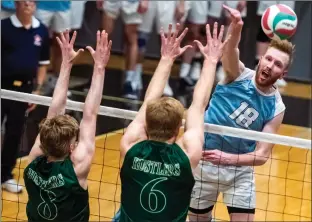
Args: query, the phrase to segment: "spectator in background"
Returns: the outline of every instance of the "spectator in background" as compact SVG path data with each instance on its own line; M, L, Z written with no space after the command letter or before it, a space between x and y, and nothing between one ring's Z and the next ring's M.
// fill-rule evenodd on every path
M226 1L223 3L231 8L237 9L241 14L242 19L244 20L246 18L247 12L247 2L245 1ZM223 9L222 5L222 1L220 5L221 7L222 13L223 19L222 19L225 26L225 30L224 28L225 33L225 35L228 30L229 26L231 22L231 16L227 11ZM222 81L225 76L224 71L220 62L219 61L219 66L216 73L216 82ZM213 26L214 19L208 19L210 25ZM210 12L210 16L212 15ZM219 17L218 17L219 19L221 18Z
M102 28L110 35L112 34L114 27L115 21L120 14L125 25L125 62L126 66L125 81L123 85L123 91L124 96L128 98L137 99L138 97L136 93L136 84L131 80L135 78L136 72L135 73L138 53L138 27L142 22L142 15L146 12L149 3L148 0L135 0L131 1L104 1L103 5L104 12L102 22ZM97 5L98 4L103 1L97 1Z
M194 44L194 40L200 40L200 30L206 25L207 21L208 5L208 0L204 1L188 1L189 7L188 18L187 18L189 30L187 38L186 44L190 44L194 46L186 50L182 57L182 61L179 74L180 78L180 86L182 90L186 87L193 87L195 84L194 80L189 76L190 72L195 72L192 67L192 62L196 55L197 54L201 55L198 48L196 44ZM200 67L200 63L197 68L200 74L200 70L201 71ZM199 74L197 75L199 78Z
M60 1L37 1L37 6L36 17L48 28L52 35L52 43L51 41L52 49L52 65L53 75L49 77L46 87L46 94L51 94L53 91L59 74L62 58L60 49L56 40L56 36L60 37L60 33L65 31L67 29L71 29L71 1L65 1L58 0Z
M223 4L230 6L231 8L235 8L242 13L242 17L246 17L247 12L246 7L246 1L214 1L211 0L207 1L198 1L190 2L191 7L188 19L189 22L190 32L191 35L189 41L189 45L194 39L201 41L206 41L206 30L204 25L208 22L212 28L215 22L225 26L224 32L226 33L231 20L230 16L223 9ZM184 53L183 62L180 71L180 86L183 90L184 87L192 87L199 78L201 72L202 60L202 54L198 50L196 45L185 54ZM221 62L219 62L216 77L217 82L221 80L224 76L224 72L221 65Z
M86 0L80 0L78 1L72 1L71 4L71 9L70 7L71 15L71 21L70 26L72 30L72 32L79 30L81 28L83 21L84 18L85 4L88 1Z
M255 62L255 66L257 66L260 59L265 53L267 50L269 46L270 40L267 36L263 31L261 25L261 18L265 10L269 7L276 4L284 4L288 6L294 10L295 5L295 1L259 1L258 4L258 8L257 12L259 23L259 29L257 37L257 45ZM283 79L279 79L276 83L278 86L283 87L287 85L287 82Z
M181 28L186 19L188 8L187 3L183 0L177 1L150 1L148 5L148 9L146 13L144 13L142 22L138 29L138 48L139 46L138 55L138 60L136 66L136 77L131 82L136 85L136 90L142 90L142 71L143 73L142 65L147 44L151 34L154 22L156 19L156 26L157 32L160 36L161 27L165 28L164 32L168 34L168 28L170 23L173 24L173 28L172 32L175 32L175 24L180 22ZM164 90L164 96L173 96L173 92L168 81Z
M46 76L47 66L49 63L49 34L47 28L36 19L33 15L36 9L36 5L35 1L15 1L16 12L8 18L1 20L1 82L1 88L4 89L28 93L40 94L40 90ZM15 165L25 121L25 115L35 109L35 105L11 100L1 99L1 123L6 116L5 133L2 146L1 161L1 183L4 189L10 192L17 193L22 191L22 187L13 178L12 171Z
M10 17L13 13L14 15L15 9L14 1L12 0L7 0L5 1L1 1L1 10L0 15L1 19L4 19Z

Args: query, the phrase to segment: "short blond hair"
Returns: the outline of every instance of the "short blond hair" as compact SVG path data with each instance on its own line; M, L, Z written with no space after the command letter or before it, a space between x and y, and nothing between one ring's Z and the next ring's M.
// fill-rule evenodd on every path
M57 158L62 158L67 156L70 152L70 148L71 140L76 137L78 140L79 130L79 126L77 120L72 117L68 115L60 115L50 119L43 119L39 125L39 132L41 145L40 146L41 149L46 156L51 156Z
M147 104L146 112L146 116L147 134L150 139L161 141L166 141L172 138L178 134L182 121L184 113L184 108L182 104L177 100L173 98L167 97L162 97L162 98L152 101Z
M272 39L274 40L271 40L269 47L272 47L287 54L289 57L289 62L287 67L288 67L292 64L294 51L295 51L295 47L290 41L286 40L278 40Z

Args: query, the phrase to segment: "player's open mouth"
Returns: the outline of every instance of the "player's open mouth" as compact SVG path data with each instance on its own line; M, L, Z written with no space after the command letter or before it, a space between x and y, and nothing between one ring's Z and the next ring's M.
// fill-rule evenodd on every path
M268 72L264 70L264 71L261 72L261 77L262 79L266 79L270 77L270 76L269 72Z

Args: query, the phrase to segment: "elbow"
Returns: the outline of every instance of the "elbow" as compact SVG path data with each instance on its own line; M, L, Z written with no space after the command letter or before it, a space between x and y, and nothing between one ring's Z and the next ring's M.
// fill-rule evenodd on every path
M263 165L269 160L270 156L268 153L258 153L256 157L255 164L255 166L259 166Z
M207 103L206 105L203 101L202 103L198 101L194 101L194 99L189 109L188 110L189 113L200 113L200 115L203 115L205 112L206 107Z
M268 158L264 157L262 157L257 160L255 162L254 166L261 166L265 164L269 158L267 157Z
M88 109L87 107L86 107L83 112L83 119L87 120L88 121L92 121L97 115L97 110Z
M89 156L93 156L95 151L95 141L93 140L84 140L82 143L86 150L86 154Z

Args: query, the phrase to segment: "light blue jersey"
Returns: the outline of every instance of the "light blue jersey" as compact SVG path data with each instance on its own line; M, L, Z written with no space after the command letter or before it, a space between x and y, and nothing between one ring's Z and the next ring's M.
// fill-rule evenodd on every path
M255 81L255 71L247 68L244 71L234 82L224 85L218 83L210 101L209 107L205 114L205 123L220 125L257 131L261 131L266 123L285 110L285 106L279 93L276 87L271 94L265 94L256 88ZM207 150L217 149L229 153L240 154L253 152L256 146L256 141L207 133L205 133L205 142L204 149Z
M39 9L43 10L56 12L59 11L68 11L70 9L71 5L71 1L69 0L57 0L53 1L37 1L37 9Z

